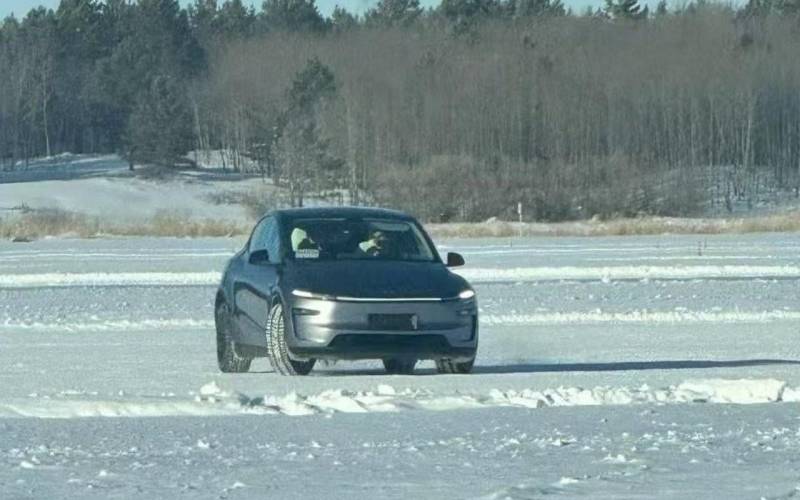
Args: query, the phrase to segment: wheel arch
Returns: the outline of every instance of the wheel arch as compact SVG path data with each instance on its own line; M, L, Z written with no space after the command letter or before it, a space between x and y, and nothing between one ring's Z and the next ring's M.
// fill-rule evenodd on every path
M230 302L223 288L219 287L217 290L215 298L215 304L214 302L215 309L219 307L221 303L225 303L231 306Z
M286 301L284 300L283 295L279 289L280 288L275 288L277 289L273 290L269 297L269 305L270 311L277 303L281 303L282 305L286 305Z

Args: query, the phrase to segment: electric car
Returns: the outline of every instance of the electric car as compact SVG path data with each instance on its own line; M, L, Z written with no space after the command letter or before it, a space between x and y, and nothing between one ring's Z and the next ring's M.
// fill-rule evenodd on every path
M465 264L458 253L448 253L443 261L422 225L412 217L394 210L350 207L346 208L308 208L277 210L266 215L257 223L246 245L227 263L215 301L216 342L219 368L224 372L246 372L254 357L268 357L275 371L285 375L307 375L318 360L380 359L388 373L411 374L418 360L432 359L440 373L468 373L472 370L478 346L478 311L476 294L467 281L449 269Z

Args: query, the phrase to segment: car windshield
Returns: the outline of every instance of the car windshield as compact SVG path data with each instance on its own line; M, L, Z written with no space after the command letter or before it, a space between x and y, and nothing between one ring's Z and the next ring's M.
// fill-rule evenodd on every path
M382 260L435 262L435 255L420 229L412 222L399 220L310 218L293 220L289 223L288 232L291 243L291 254L297 260Z

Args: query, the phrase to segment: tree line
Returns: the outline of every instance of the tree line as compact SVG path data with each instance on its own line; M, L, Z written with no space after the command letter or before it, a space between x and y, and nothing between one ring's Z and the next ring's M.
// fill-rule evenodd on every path
M312 0L266 0L259 11L236 0L195 0L184 10L176 0L61 0L57 9L33 9L21 20L9 16L0 26L0 169L17 166L34 157L62 153L120 153L133 164L186 165L188 150L219 151L232 171L261 173L287 188L286 204L301 205L310 197L383 204L409 210L428 220L479 220L492 216L511 217L521 202L529 219L551 220L634 214L692 215L714 206L731 211L738 201L757 202L760 190L800 188L800 0L753 0L739 9L700 0L672 10L663 2L651 11L634 0L607 0L602 7L574 13L557 0L444 0L434 9L423 9L417 0L382 0L360 17L338 7L325 18Z

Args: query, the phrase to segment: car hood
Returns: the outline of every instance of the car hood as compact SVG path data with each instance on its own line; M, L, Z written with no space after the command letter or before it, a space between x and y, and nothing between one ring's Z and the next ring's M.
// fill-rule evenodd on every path
M351 260L353 261L321 261L293 263L285 269L283 283L290 289L300 289L315 293L337 296L368 298L447 298L454 297L469 286L463 278L452 273L442 263Z

